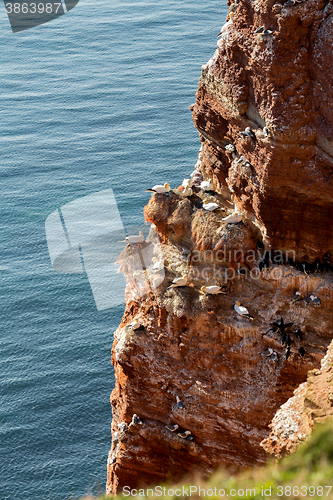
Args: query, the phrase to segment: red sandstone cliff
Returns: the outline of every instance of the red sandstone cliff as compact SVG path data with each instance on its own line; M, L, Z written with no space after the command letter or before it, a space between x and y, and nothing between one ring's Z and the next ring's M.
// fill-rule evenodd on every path
M211 60L203 67L196 102L193 108L193 118L203 143L201 171L213 179L218 190L227 189L233 193L237 206L249 212L260 228L267 244L275 248L292 248L306 260L313 259L333 249L332 219L333 215L333 161L332 157L333 103L332 66L333 62L332 35L332 1L310 0L292 7L284 7L280 2L256 0L252 2L240 0L237 10L223 27L217 50ZM251 164L251 176L246 175L236 160L242 154ZM255 137L245 140L238 134L248 126L253 130ZM263 25L273 32L269 35L254 34L255 29ZM237 147L235 153L227 154L224 147L230 141ZM268 138L264 134L264 126L268 129Z
M312 0L290 7L272 1L241 1L232 5L214 56L203 68L192 116L202 143L197 165L192 196L185 197L181 189L153 195L145 211L147 220L154 224L161 241L166 276L162 284L139 299L133 294L134 280L143 279L147 271L122 268L128 280L125 315L115 335L112 358L116 374L116 386L111 397L113 416L112 430L113 440L108 461L107 493L115 493L123 487L178 479L188 472L199 471L208 475L221 465L241 468L265 462L266 451L279 453L286 445L272 446L272 441L281 439L269 427L274 415L306 378L309 370L317 369L333 336L333 277L329 264L333 249L332 201L333 167L330 138L333 132L332 113L333 102L330 67L333 59L331 41L332 3ZM265 249L293 251L299 267L266 261L266 269L259 265ZM276 328L270 328L282 318L295 324L289 329L290 353ZM179 424L179 430L191 430L193 441L186 440L166 428L166 424ZM225 293L211 296L200 293L202 285L221 285ZM248 308L254 320L239 317L234 309L236 299ZM172 279L188 274L190 287L169 288ZM241 221L233 225L223 221L235 208L241 213ZM205 193L199 186L200 176L213 182L213 190ZM210 213L202 208L203 201L217 203L221 209ZM304 270L300 264L317 260L318 267ZM273 32L266 35L252 33L261 25ZM135 331L129 326L133 319L143 324L141 329ZM264 354L269 347L277 354L277 360ZM239 135L249 126L254 137ZM143 423L131 423L133 414L137 414ZM313 294L321 302L317 306L308 298ZM180 398L184 409L177 408L176 395ZM300 300L291 300L298 290ZM295 334L298 327L303 337Z

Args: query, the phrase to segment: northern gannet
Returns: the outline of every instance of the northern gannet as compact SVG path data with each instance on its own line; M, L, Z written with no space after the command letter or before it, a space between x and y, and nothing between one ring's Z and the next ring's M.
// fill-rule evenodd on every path
M200 188L205 191L209 191L213 190L213 185L211 181L211 180L207 181L202 181L200 185Z
M186 197L192 196L193 192L191 187L187 187L182 191L182 195Z
M182 432L183 433L178 433L178 436L184 439L191 435L191 431L187 431L189 430Z
M142 230L141 232L140 230L139 235L135 235L126 237L124 241L123 239L122 242L126 242L130 244L135 244L144 242L144 236Z
M179 428L179 425L177 424L173 424L175 425L167 425L165 426L169 431L174 432Z
M218 204L216 203L206 203L204 202L202 206L203 209L207 211L213 211L220 208Z
M237 313L238 314L243 317L247 317L249 320L253 320L254 318L250 315L248 310L243 305L242 307L239 301L236 301L234 307L234 308Z
M228 223L237 223L241 221L242 220L242 216L238 211L234 212L228 216L222 219L223 222Z
M143 326L140 322L139 322L135 320L128 326L133 330L137 330L144 327Z
M191 179L184 179L182 183L182 186L186 189L191 187L193 183Z
M187 284L188 279L187 275L182 276L184 277L179 278L175 278L172 282L172 283L169 288L172 287L177 287L186 286Z
M214 286L202 286L200 291L204 294L212 294L225 293L222 289L221 291L221 287L216 285L212 285Z
M160 193L158 194L166 193L170 191L170 185L167 183L163 184L165 185L156 185L152 188L147 190L146 192L151 192Z
M253 34L257 34L261 33L265 30L265 26L261 26L257 28L253 33Z

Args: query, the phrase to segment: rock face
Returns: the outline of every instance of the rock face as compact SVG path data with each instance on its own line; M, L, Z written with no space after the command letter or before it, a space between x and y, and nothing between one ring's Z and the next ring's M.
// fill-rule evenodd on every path
M289 7L270 1L242 1L232 5L214 56L203 68L192 116L203 144L192 177L192 194L182 187L163 194L154 194L145 210L145 216L159 236L165 277L138 299L133 289L147 278L148 268L130 267L123 256L122 269L127 279L126 308L122 322L115 334L112 356L117 383L111 397L113 415L111 448L108 460L107 493L116 494L125 486L133 487L176 480L196 470L207 476L220 466L240 469L265 462L268 452L281 453L290 448L277 433L272 418L300 385L295 400L286 403L291 412L300 413L308 371L318 369L333 336L332 209L333 186L332 111L333 106L330 65L333 58L330 37L332 3L311 0ZM239 316L234 308L236 300L247 308L253 319ZM219 285L221 293L210 295L200 289L208 285ZM297 440L303 439L312 423L297 428ZM185 276L186 286L171 286L172 280ZM210 212L202 206L207 203L217 203L218 209ZM254 34L255 29L263 25L272 32ZM203 179L212 183L206 191L199 186ZM165 427L174 424L180 426L174 433ZM130 326L134 320L143 326L135 330ZM178 434L187 430L192 434L186 439ZM135 413L142 421L132 420Z
M274 248L296 250L298 259L313 260L333 251L332 217L333 213L333 142L333 99L332 72L333 56L331 40L332 5L330 1L308 1L289 7L277 2L256 0L240 0L238 7L230 16L222 31L217 50L211 60L203 67L196 102L192 108L194 122L203 144L202 159L202 172L214 180L216 188L232 192L238 207L248 212L261 230L266 244ZM236 160L242 155L251 163L252 177L246 175ZM255 30L263 25L272 32L268 35L254 34ZM250 126L255 137L243 137L238 133L243 131ZM229 155L225 150L225 145L230 142L235 145L235 152Z
M333 421L333 343L332 341L326 354L321 363L320 369L311 370L308 374L307 381L300 385L295 392L293 397L283 404L274 417L270 425L271 431L270 436L261 443L263 447L267 452L279 457L289 454L296 450L297 446L302 442L310 435L315 423L323 423L329 420Z
M135 301L132 292L136 282L143 280L144 270L124 268L128 282L126 310L122 323L116 333L112 354L116 375L116 386L111 397L113 412L113 441L109 456L107 493L117 493L124 487L180 479L185 473L199 470L204 474L210 474L219 466L246 467L266 461L266 453L259 443L269 436L269 425L274 414L300 384L305 381L309 370L318 367L332 337L333 273L305 273L287 265L270 264L268 269L259 270L257 261L243 267L245 275L234 271L240 263L234 259L232 268L226 244L220 259L221 241L241 241L243 245L242 265L248 259L255 237L248 221L228 225L223 219L228 214L228 208L210 214L198 206L200 197L208 197L198 188L197 193L184 199L179 191L153 196L146 209L146 217L155 224L161 239L166 278L158 288ZM201 286L220 284L224 293L213 295L201 294ZM239 316L234 309L236 299L248 308L254 320ZM192 442L165 428L174 424L179 424L179 431L189 430L193 437ZM170 287L173 278L188 275L188 284L182 287ZM282 346L281 316L285 323L294 322L284 332L287 338ZM134 413L140 417L142 424L131 424ZM137 330L130 328L133 319L143 326ZM309 297L313 294L322 302L316 306ZM178 408L176 402L177 395L184 408ZM268 351L270 347L277 357L275 361ZM118 427L126 423L124 431ZM297 299L292 299L298 290ZM184 221L184 210L188 218Z

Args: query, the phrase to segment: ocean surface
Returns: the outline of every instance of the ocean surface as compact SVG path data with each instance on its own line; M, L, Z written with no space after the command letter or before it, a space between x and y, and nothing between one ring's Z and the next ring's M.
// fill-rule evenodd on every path
M110 429L111 415L109 397L114 385L114 375L109 356L114 332L122 317L124 305L98 312L86 274L59 274L52 268L45 237L45 220L51 213L70 201L109 188L113 189L124 225L143 224L143 208L151 196L144 189L155 184L169 181L174 188L193 170L200 144L188 107L194 102L202 65L213 55L216 47L216 37L226 17L226 2L217 0L99 0L82 0L71 12L47 24L13 35L2 1L0 7L1 64L0 135L1 282L0 419L0 500L66 500L105 490L106 464L111 437Z

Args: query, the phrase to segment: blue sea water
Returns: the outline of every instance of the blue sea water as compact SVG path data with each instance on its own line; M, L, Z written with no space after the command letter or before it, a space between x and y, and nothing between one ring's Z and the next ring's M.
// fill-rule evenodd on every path
M0 500L63 500L104 489L106 478L106 463L110 442L111 413L109 399L115 381L109 355L114 333L123 313L123 305L98 313L86 275L59 275L52 269L47 248L44 225L49 214L63 205L80 197L109 188L113 189L124 224L130 225L143 223L142 209L149 199L146 187L168 180L174 188L192 171L200 144L187 107L194 102L202 65L211 57L216 47L216 35L225 19L227 3L216 0L82 0L71 12L47 24L16 34L11 32L4 7L0 4L1 74L0 123L1 130L0 196L1 224L0 253L1 298L0 401Z

